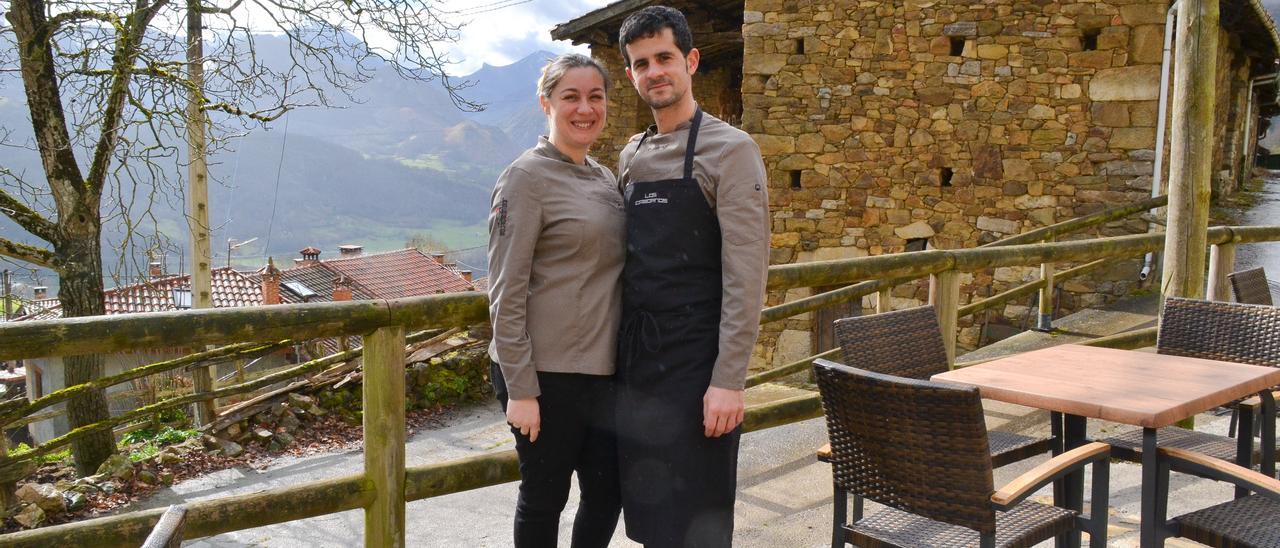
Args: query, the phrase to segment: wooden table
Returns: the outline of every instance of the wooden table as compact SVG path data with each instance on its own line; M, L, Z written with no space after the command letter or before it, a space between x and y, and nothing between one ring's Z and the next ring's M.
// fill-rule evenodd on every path
M1063 345L1024 353L932 376L932 380L975 386L984 398L1054 411L1054 433L1061 433L1065 450L1085 443L1085 419L1093 418L1143 427L1141 541L1143 547L1161 546L1165 536L1160 509L1164 501L1158 501L1156 430L1198 413L1256 393L1264 393L1264 402L1271 402L1268 388L1280 384L1280 368L1264 367L1228 362L1074 345ZM1274 420L1263 420L1263 472L1274 476ZM1079 510L1082 504L1083 475L1068 479L1064 495L1069 507ZM1057 417L1064 417L1060 430Z

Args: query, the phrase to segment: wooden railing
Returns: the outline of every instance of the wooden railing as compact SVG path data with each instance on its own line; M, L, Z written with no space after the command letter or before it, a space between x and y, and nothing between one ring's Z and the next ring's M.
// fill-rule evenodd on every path
M404 545L404 503L512 481L519 475L514 451L503 451L423 466L405 467L404 371L406 332L480 324L487 321L487 300L479 293L463 293L380 301L359 301L173 312L16 323L0 326L0 360L94 353L104 354L149 348L209 345L263 345L287 339L300 340L354 334L364 334L364 472L356 474L249 494L188 503L183 538L191 539L355 509L365 509L365 546ZM933 279L931 297L948 331L948 348L954 352L955 322L963 310L971 313L1013 292L1040 290L1017 288L963 307L959 306L958 274L1000 266L1029 266L1080 261L1082 269L1101 261L1158 251L1165 241L1160 233L1066 242L1019 244L951 251L933 251L771 267L768 284L771 290L907 280L928 276ZM0 546L136 546L142 543L165 511L157 508L0 536ZM748 409L744 430L753 431L819 416L822 410L816 394L799 396ZM1216 227L1209 234L1221 279L1237 244L1280 240L1280 226L1260 227ZM781 314L776 306L763 312L762 321L771 321L826 306L813 297ZM802 361L750 378L751 386L802 369ZM1151 344L1146 335L1123 334L1100 342L1129 346ZM0 456L0 475L23 469L19 462ZM22 403L0 408L7 417L32 407ZM854 296L845 288L840 298L854 299L875 291ZM1064 232L1042 232L1055 238ZM80 429L111 427L94 424ZM1057 273L1058 280L1071 271Z

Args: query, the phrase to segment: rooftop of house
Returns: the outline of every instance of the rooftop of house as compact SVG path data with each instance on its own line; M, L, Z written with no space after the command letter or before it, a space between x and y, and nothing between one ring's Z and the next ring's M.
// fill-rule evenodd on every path
M105 308L108 315L144 312L158 312L191 308L191 277L188 273L163 276L141 282L104 290ZM214 308L228 308L262 305L261 286L257 279L228 267L212 269L212 295ZM61 302L56 298L29 302L30 313L16 320L41 320L62 318Z

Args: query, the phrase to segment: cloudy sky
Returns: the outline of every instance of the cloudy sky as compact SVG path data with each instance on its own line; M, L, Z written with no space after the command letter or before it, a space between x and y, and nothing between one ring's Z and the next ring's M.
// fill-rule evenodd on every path
M499 66L514 62L536 51L543 50L559 53L571 50L572 46L567 42L553 42L548 31L557 24L563 23L611 3L615 0L451 0L444 4L447 9L460 12L449 17L455 22L466 23L460 41L450 49L450 58L458 63L452 71L458 74L468 74L480 68L483 63Z

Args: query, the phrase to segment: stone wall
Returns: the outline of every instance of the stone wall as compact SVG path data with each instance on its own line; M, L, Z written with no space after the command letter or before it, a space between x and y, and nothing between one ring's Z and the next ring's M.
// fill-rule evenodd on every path
M759 141L770 173L774 264L902 252L912 240L927 239L930 248L966 248L1145 197L1150 191L1166 3L1059 1L1055 2L927 0L846 2L746 0L744 18L743 128ZM1097 305L1136 286L1139 261L1122 261L1088 280L1068 281L1061 305L1068 309ZM963 280L962 303L1038 277L1037 268L1012 268L976 273ZM801 346L811 328L803 318L768 326L757 365L785 363L794 352L772 350L773 345ZM1221 151L1231 140L1226 124L1237 101L1231 101L1241 71L1221 70L1216 165L1230 165ZM921 305L927 294L921 283L895 289L894 307ZM1146 232L1144 221L1116 222L1086 236ZM1233 54L1225 38L1219 66L1233 67ZM976 342L978 330L970 325L962 334L962 344ZM1016 303L1003 312L1014 318L1025 312L1026 303Z

